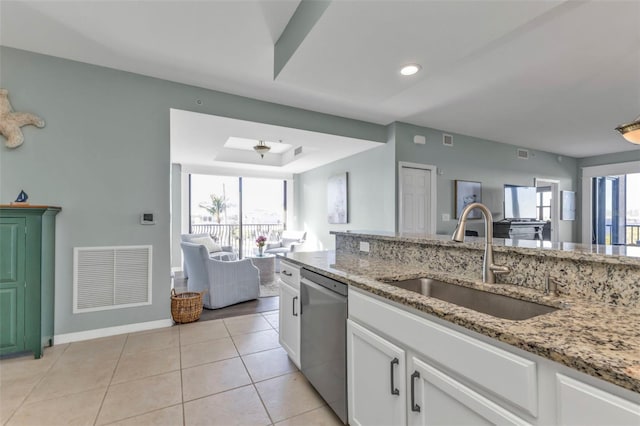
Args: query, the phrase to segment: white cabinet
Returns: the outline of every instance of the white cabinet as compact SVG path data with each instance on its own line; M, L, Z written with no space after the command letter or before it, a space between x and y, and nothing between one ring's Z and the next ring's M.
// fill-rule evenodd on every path
M408 356L405 350L353 321L347 320L347 331L349 424L361 426L372 425L483 425L497 424L504 425L526 425L526 422L412 354ZM409 360L406 366L405 359Z
M409 312L384 300L350 288L349 295L348 345L349 415L352 425L479 425L488 424L511 425L619 425L640 426L640 398L637 394L590 377L585 377L585 382L578 380L580 373L546 359L489 343L485 338L457 330L442 322ZM393 378L400 393L395 400L390 393L390 363L395 358L399 359ZM404 403L404 413L397 414L394 402Z
M347 357L349 424L354 426L377 425L401 425L406 424L406 386L405 351L352 321L347 320Z
M558 373L556 377L558 398L557 424L562 425L590 426L603 425L613 426L618 425L624 425L635 426L640 425L640 405L618 397L602 390Z
M408 365L409 379L408 387L409 399L408 425L412 426L427 425L526 425L526 422L483 396L462 384L453 378L414 356L410 356Z
M538 409L537 367L536 363L463 334L443 325L400 309L386 302L355 291L349 291L349 317L382 335L393 336L393 340L403 346L412 348L414 352L423 355L449 371L453 371L473 383L489 391L503 399L507 403L515 405L528 414L536 416Z
M281 345L287 352L290 358L299 369L300 367L300 302L299 298L300 292L299 288L300 277L299 268L284 261L281 261L280 284L279 335L279 341Z

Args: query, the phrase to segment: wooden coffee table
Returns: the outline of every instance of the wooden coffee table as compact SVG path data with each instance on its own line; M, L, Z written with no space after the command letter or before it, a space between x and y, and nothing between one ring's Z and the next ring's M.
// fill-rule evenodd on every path
M258 268L260 272L260 281L261 285L272 283L275 279L275 260L276 256L273 254L263 254L265 255L250 257L250 258L254 266Z

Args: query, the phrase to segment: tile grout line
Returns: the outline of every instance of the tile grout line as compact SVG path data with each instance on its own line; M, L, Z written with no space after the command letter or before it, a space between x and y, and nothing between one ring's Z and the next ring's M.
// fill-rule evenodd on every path
M285 376L291 374L299 373L301 371L296 367L295 371L291 372L291 371L261 380L255 382L250 374L251 381L255 388L255 383L261 383L273 379ZM327 403L324 400L322 406L314 408L284 419L280 420L280 422L294 418L306 414L324 407L329 407ZM265 317L265 313L263 312L261 313L264 318L279 335L279 328L277 328ZM266 349L268 350L258 351L247 355L251 355L257 353L266 352L266 351L278 349L279 348ZM274 315L274 313L279 313L279 309L272 311L268 311L270 315ZM275 425L276 423L272 421L272 425ZM281 348L283 346L278 346ZM243 355L241 355L242 360ZM258 394L260 396L259 391ZM244 364L244 358L243 361Z
M150 378L159 376L178 371L180 372L181 380L181 386L182 382L181 366L178 370L173 370L161 372L142 377L136 378L113 384L116 386ZM116 420L108 424L119 422L128 419L148 414L157 411L179 405L177 404L167 406L155 409ZM107 392L112 384L120 361L122 356L124 356L124 350L129 337L131 333L128 333L126 340L115 368L110 382L107 388ZM146 350L129 355L138 355L153 351L155 350ZM179 354L179 359L181 360L180 346L178 346ZM156 350L169 349L170 347L165 348L154 349ZM106 398L106 391L105 393L102 404ZM184 422L184 409L183 411L183 424ZM101 404L100 411L102 408ZM96 421L97 423L97 416Z
M243 357L264 352L276 350L282 347L279 346L265 349L241 355L226 322L222 320L228 336L235 348L237 355L231 358L213 361L213 363L235 358L239 357L249 377L250 382L240 388L251 384L256 392L272 424L273 420L255 384L261 382L297 372L297 371L281 373L275 376L255 381L249 372ZM138 333L127 333L120 351L115 359L115 363L110 378L92 424L96 425L105 403L107 394L112 386L133 381L138 379L127 380L123 382L115 384L113 381L117 373L128 342L132 335ZM68 353L74 343L68 343L61 351L61 352L48 368L44 371L22 401L7 420L5 424L11 421L20 408L24 406L29 397L41 384L54 367L59 365L64 355ZM196 365L186 368L183 365L182 354L182 327L178 327L179 370L181 377L181 402L183 425L186 423L186 414L184 404L184 384L182 375L183 369L192 368L212 363L210 362ZM253 330L249 332L241 333L234 336L246 336L253 334L271 330L279 331L265 317L263 313L256 314L248 314L247 317L253 316L261 318L269 324L269 328L264 330ZM170 406L160 408L143 413L116 420L120 421L179 405L175 404ZM155 374L140 379L166 374L167 372ZM76 393L77 394L92 391L95 389L87 389ZM268 311L272 315L278 311ZM223 392L239 388L239 387L228 389ZM220 339L212 339L211 342ZM195 344L205 342L195 342ZM202 396L205 397L212 395Z
M250 384L253 388L260 401L262 405L264 410L268 417L271 425L275 424L271 415L263 400L262 396L259 392L247 367L244 360L241 355L235 342L231 336L231 334L227 326L226 322L222 321L229 334L232 342L235 348L249 378L251 383ZM266 321L262 316L260 317Z
M104 394L95 418L93 424L95 426L104 405L105 400L114 377L118 368L118 366L121 360L122 356L130 335L130 333L127 333L126 337L121 349L120 354L115 365L110 379Z
M178 340L179 362L180 379L181 385L181 394L182 422L183 426L187 425L186 424L186 417L184 399L184 390L183 377L182 354L182 328L178 324Z
M70 342L67 346L59 356L43 374L40 378L33 386L21 402L15 409L4 424L9 424L9 423L13 417L25 403L29 397L33 392L42 382L46 376L59 361L60 359L69 348L72 344ZM41 356L41 359L44 355L44 352Z
M325 407L330 408L327 403L323 400L323 404L321 406L313 408L295 415L290 417L288 417L282 420L279 421L281 422L298 417L309 413L313 411L318 410Z
M141 414L137 414L119 419L104 425L105 426L107 426L138 417L170 408L175 407L179 405L183 405L180 403L175 403L177 404L170 405L166 407L157 408L147 412Z

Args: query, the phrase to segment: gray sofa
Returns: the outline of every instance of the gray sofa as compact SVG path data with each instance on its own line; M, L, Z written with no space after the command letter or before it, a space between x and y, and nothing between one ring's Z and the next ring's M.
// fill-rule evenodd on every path
M280 259L278 254L284 254L292 252L295 250L296 246L303 244L306 239L306 231L294 231L284 230L280 240L276 242L268 242L263 253L276 255L276 260L275 271L280 273Z
M259 295L259 288L260 284L259 271L252 263L250 259L226 261L222 261L211 258L207 249L204 245L182 242L181 246L184 256L184 260L190 275L187 281L187 291L200 292L205 291L203 298L204 307L210 309L216 309L249 300L257 299Z

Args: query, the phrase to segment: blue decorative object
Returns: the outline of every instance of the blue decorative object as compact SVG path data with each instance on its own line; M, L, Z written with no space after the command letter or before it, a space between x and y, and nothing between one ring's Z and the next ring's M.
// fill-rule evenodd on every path
M28 195L22 189L15 201L16 202L23 203L27 202L28 198Z

